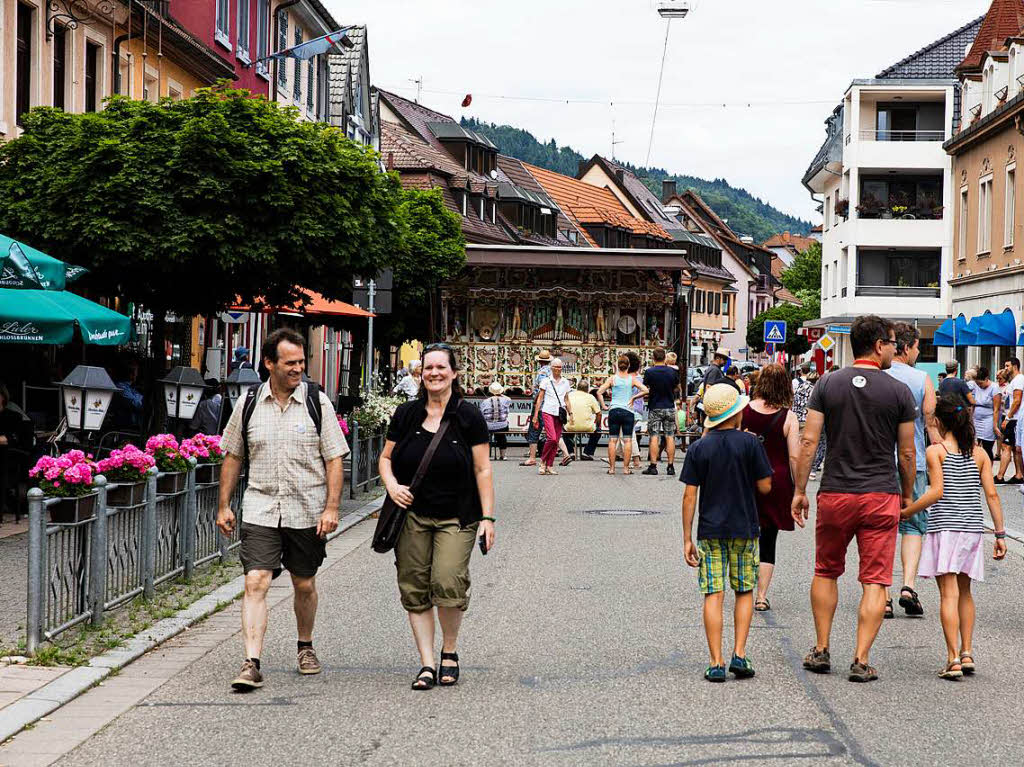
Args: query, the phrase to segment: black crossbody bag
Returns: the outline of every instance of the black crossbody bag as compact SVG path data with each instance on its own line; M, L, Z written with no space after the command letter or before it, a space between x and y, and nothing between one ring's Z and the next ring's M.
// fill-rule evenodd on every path
M563 426L567 424L568 420L568 416L566 408L563 406L562 401L558 401L558 393L556 388L553 383L553 379L549 378L546 381L551 384L551 389L559 406L558 418Z
M409 509L400 506L386 493L379 515L371 546L376 553L386 553L394 549L403 530ZM444 418L428 446L408 488L414 497L418 489L438 447L448 428L449 420Z

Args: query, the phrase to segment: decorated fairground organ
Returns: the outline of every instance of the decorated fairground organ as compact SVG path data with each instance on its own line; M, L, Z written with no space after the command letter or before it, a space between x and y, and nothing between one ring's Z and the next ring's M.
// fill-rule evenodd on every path
M571 379L583 378L595 387L614 371L616 359L621 352L635 351L645 367L655 346L674 344L678 336L673 280L668 272L585 268L579 270L505 267L471 267L458 279L447 283L442 291L442 324L446 341L456 349L462 365L464 385L479 392L498 380L511 395L529 393L538 365L535 360L544 349L559 356L564 361L564 374Z

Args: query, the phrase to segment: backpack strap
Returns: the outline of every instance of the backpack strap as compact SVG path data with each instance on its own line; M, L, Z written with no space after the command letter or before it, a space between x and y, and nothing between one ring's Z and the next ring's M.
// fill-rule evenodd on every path
M256 385L248 388L243 405L242 416L242 434L244 453L244 462L248 464L249 453L248 444L248 428L254 412L257 401L257 394L264 384Z
M323 419L322 412L322 405L320 399L320 392L317 386L310 384L306 384L306 405L307 411L316 428L317 435L321 436Z

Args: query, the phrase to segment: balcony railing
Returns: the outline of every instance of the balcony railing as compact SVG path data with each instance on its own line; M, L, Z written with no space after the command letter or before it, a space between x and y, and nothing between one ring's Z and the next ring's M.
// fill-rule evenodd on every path
M885 130L863 129L859 131L860 141L897 141L904 142L925 141L940 142L945 139L945 130Z
M872 285L866 286L858 285L855 289L855 296L874 297L932 298L940 298L940 288L927 286L921 287L909 286Z
M857 214L860 219L887 219L910 220L941 220L943 216L943 208L907 207L903 209L883 208L873 208L862 205L857 208Z

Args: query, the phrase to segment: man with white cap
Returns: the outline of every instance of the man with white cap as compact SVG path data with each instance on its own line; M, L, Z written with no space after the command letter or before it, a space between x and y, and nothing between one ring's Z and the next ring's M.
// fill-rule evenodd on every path
M491 437L492 444L496 445L499 451L499 460L504 461L506 457L507 445L508 415L511 402L510 398L504 395L504 388L497 380L490 384L488 390L491 396L480 402L479 407L488 427Z

